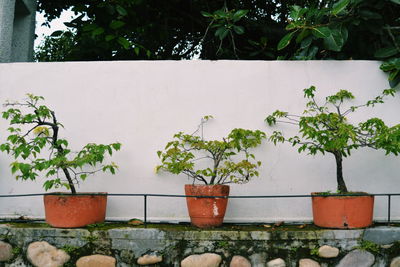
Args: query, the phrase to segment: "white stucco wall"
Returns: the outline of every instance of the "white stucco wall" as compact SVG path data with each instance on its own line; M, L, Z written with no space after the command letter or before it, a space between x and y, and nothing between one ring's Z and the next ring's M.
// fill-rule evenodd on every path
M203 115L212 115L216 118L209 122L205 131L206 137L222 137L235 127L265 130L268 134L273 131L264 124L264 118L277 109L298 113L304 110L303 89L312 85L318 87L318 97L324 97L341 89L347 89L353 92L357 98L353 104L361 103L372 98L388 87L386 76L379 69L379 62L365 61L272 61L268 62L260 61L127 61L123 62L32 63L0 64L0 101L20 99L28 92L44 96L48 105L55 109L58 118L66 127L60 134L70 139L70 146L77 149L88 142L107 143L119 140L123 145L123 149L112 158L121 167L116 176L101 174L90 178L80 186L79 191L107 191L111 193L144 193L183 194L183 185L189 180L184 176L178 177L168 174L156 175L153 169L159 162L155 151L162 149L177 131L193 132ZM309 156L299 153L288 145L274 146L266 142L256 153L263 163L259 177L244 185L231 185L231 195L255 195L306 194L316 191L335 190L335 164L332 156ZM344 174L350 189L375 193L400 192L399 179L399 158L384 155L384 152L361 149L344 161ZM311 220L310 199L231 199L226 216L226 221L242 221ZM161 198L150 198L148 216L154 220L187 220L185 199ZM8 166L11 160L6 154L0 154L0 194L9 194L43 192L42 181L32 182L20 182L13 179ZM32 197L28 199L0 199L0 216L24 215L35 217L43 217L42 201L40 197ZM114 219L141 218L143 213L143 202L141 198L113 197L109 199L107 217ZM390 125L400 123L400 96L398 92L396 97L373 109L368 108L352 119L356 121L363 118L382 117ZM386 199L377 198L376 202L375 219L383 219L386 215ZM400 219L400 198L393 198L392 210L394 217ZM5 120L0 122L1 141L5 137Z

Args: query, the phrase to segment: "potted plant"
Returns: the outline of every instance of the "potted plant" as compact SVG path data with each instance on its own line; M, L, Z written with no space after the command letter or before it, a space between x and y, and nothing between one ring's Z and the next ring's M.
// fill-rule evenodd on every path
M255 160L255 156L249 150L260 145L262 141L266 136L263 132L258 130L234 129L222 140L204 140L203 134L199 135L199 131L203 132L203 125L213 116L205 116L202 120L197 130L192 134L187 134L180 132L174 135L174 140L167 143L164 151L158 151L158 156L161 160L161 165L156 167L157 171L163 170L175 174L184 174L191 178L194 183L185 185L185 192L191 223L196 226L202 228L214 227L222 224L226 209L230 187L226 184L233 183L247 183L252 177L260 175L257 170L261 163ZM208 198L203 196L220 196L222 198ZM203 183L203 185L195 184L195 182Z
M9 134L6 141L0 145L0 150L9 154L16 160L10 164L11 170L18 180L34 180L39 176L45 175L46 179L43 186L46 191L50 189L63 187L71 191L68 193L52 193L44 195L45 212L46 220L50 225L61 228L80 227L85 225L104 221L106 212L107 193L85 193L77 194L75 186L89 176L99 171L108 171L114 174L117 167L114 163L103 164L105 157L120 149L121 143L115 143L107 145L90 143L86 145L78 152L73 152L68 146L68 141L59 137L59 130L62 125L57 119L54 111L41 103L45 98L28 93L28 98L21 102L7 102L5 105L8 109L2 113L2 117L9 121L10 126L8 130Z
M298 125L300 136L286 137L279 131L274 131L270 138L273 143L286 142L298 147L298 152L305 152L312 155L319 153L333 155L336 163L337 193L342 196L326 196L330 193L314 193L312 198L314 223L318 226L332 228L357 228L366 227L372 224L374 198L366 193L354 192L349 192L344 179L342 163L343 158L350 156L351 151L364 147L385 150L387 155L391 153L397 155L400 151L400 124L389 128L380 118L372 118L357 124L350 123L348 115L365 107L372 107L376 104L384 103L384 96L390 95L394 96L395 92L393 89L384 90L382 94L364 104L344 109L343 105L345 101L354 99L353 93L345 90L341 90L335 94L327 97L322 105L314 99L316 87L312 86L304 91L304 97L308 100L303 115L294 115L278 110L265 119L270 126L280 122Z

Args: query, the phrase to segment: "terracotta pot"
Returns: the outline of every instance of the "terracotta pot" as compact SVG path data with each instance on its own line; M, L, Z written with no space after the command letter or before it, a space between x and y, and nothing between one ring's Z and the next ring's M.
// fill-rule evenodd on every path
M54 227L63 228L69 228L82 227L91 224L104 222L106 213L107 197L107 193L86 193L75 195L68 193L58 193L54 194L44 195L45 215L47 223Z
M312 202L314 224L321 227L330 228L350 229L353 228L364 228L370 226L372 223L373 218L374 196L367 195L363 196L315 196L319 193L313 193Z
M224 218L228 201L228 198L205 198L187 197L186 199L190 218L193 225L202 228L207 228L219 226L223 223ZM195 196L223 196L225 197L229 195L230 187L227 185L185 185L185 191L186 195Z

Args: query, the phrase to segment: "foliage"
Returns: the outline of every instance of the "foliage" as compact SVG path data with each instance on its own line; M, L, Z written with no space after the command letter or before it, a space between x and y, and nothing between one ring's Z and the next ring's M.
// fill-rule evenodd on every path
M274 131L269 139L275 144L279 142L287 142L298 147L298 152L305 152L312 155L319 153L325 154L327 152L335 156L337 171L338 192L347 193L347 187L343 179L342 162L343 157L350 156L351 152L361 147L369 147L375 149L381 149L385 150L387 154L391 153L397 156L400 152L400 124L389 128L380 118L372 118L357 124L351 124L348 119L348 115L357 111L361 108L367 107L371 107L384 102L384 97L389 95L394 96L395 90L391 89L384 90L382 94L364 104L343 109L344 102L354 99L353 93L345 90L340 90L336 94L326 97L324 105L318 104L315 98L315 94L316 88L313 86L304 90L304 97L308 100L303 115L294 115L278 110L266 118L266 122L271 126L280 122L294 124L298 126L300 135L287 138L279 131Z
M11 172L16 175L16 179L28 180L35 180L39 175L43 173L47 179L43 185L46 191L52 188L64 187L76 194L75 184L79 184L79 179L83 181L90 175L100 171L109 172L114 174L117 167L115 163L103 164L105 157L120 149L121 143L114 143L107 145L90 143L86 145L78 152L74 152L68 147L69 143L66 139L59 138L59 128L64 126L57 119L54 111L40 103L45 99L41 96L36 96L28 93L28 98L22 102L8 102L4 105L9 108L2 113L2 117L9 121L10 126L8 129L9 134L6 141L0 145L0 150L12 155L15 161L11 163ZM89 167L89 170L85 170L84 167ZM63 173L64 179L61 178Z
M244 33L244 27L236 24L238 22L248 13L248 10L228 10L225 4L224 8L218 10L212 13L206 12L204 11L200 13L204 16L211 19L211 21L203 39L206 37L209 28L216 28L215 32L215 36L219 38L220 42L219 48L216 53L217 55L221 50L224 39L228 36L231 43L233 52L238 59L236 44L235 46L235 39L234 34L240 35Z
M226 137L221 140L204 140L202 136L196 135L199 130L203 131L203 124L209 120L212 116L205 116L202 120L197 131L192 134L187 134L180 132L174 135L174 140L169 142L166 146L164 151L158 151L157 153L163 164L157 166L157 171L164 170L174 174L185 174L193 179L208 185L234 183L246 183L253 177L259 175L257 168L261 165L261 161L256 161L254 154L250 153L249 149L259 146L266 135L262 132L258 130L233 129ZM203 166L204 159L208 167Z
M393 88L400 80L400 29L399 25L400 7L400 1L358 0L339 0L337 1L330 1L324 6L307 6L301 7L297 5L292 6L286 28L288 32L280 41L277 46L278 50L290 47L286 54L287 58L304 60L313 59L370 59L387 60L380 68L389 73L389 81Z
M386 62L381 68L390 74L389 80L392 87L400 82L400 70L398 63L400 56L400 2L396 0L323 0L319 1L301 0L270 1L254 0L234 1L218 0L214 1L198 0L194 1L132 0L115 0L111 1L91 0L68 0L56 1L38 0L38 10L44 12L49 20L58 17L62 10L71 9L75 12L76 17L66 24L74 35L75 46L70 49L57 50L56 47L62 47L67 40L52 37L37 51L37 55L52 53L56 56L37 56L39 61L70 60L167 59L190 59L197 56L202 59L255 59L259 60L290 59L304 60L317 59L353 59L382 60ZM215 34L208 34L211 30Z
M69 60L68 56L75 47L75 39L74 41L75 36L73 32L67 31L64 32L60 31L56 31L50 36L46 36L43 42L39 45L35 51L34 56L34 61L67 61Z
M209 1L201 0L189 1L173 0L169 1L159 0L115 0L111 1L93 0L66 0L56 1L38 0L38 11L44 12L49 21L59 16L62 10L72 9L75 14L75 18L66 23L70 30L76 33L76 48L68 54L71 60L164 59L190 59L196 54L203 59L273 59L277 57L276 45L283 34L290 6L297 4L301 6L309 4L309 0L266 1L262 0L229 1L221 0ZM212 23L212 34L205 34ZM221 46L221 39L224 40Z

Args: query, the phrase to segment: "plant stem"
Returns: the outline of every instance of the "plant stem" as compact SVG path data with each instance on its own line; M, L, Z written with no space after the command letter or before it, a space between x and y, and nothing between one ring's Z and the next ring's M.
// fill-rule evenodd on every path
M339 153L341 152L331 152L334 154L336 162L337 172L336 170L337 176L337 188L340 193L347 193L348 191L343 176L342 159L342 155Z
M55 149L56 147L57 152L60 154L64 154L64 150L62 146L61 145L57 143L58 139L58 132L59 128L56 117L55 118L55 114L52 110L51 114L53 119L53 123L51 123L52 131L53 129L52 144ZM65 167L60 168L62 169L68 181L69 186L72 194L76 194L76 190L72 179L68 169Z

